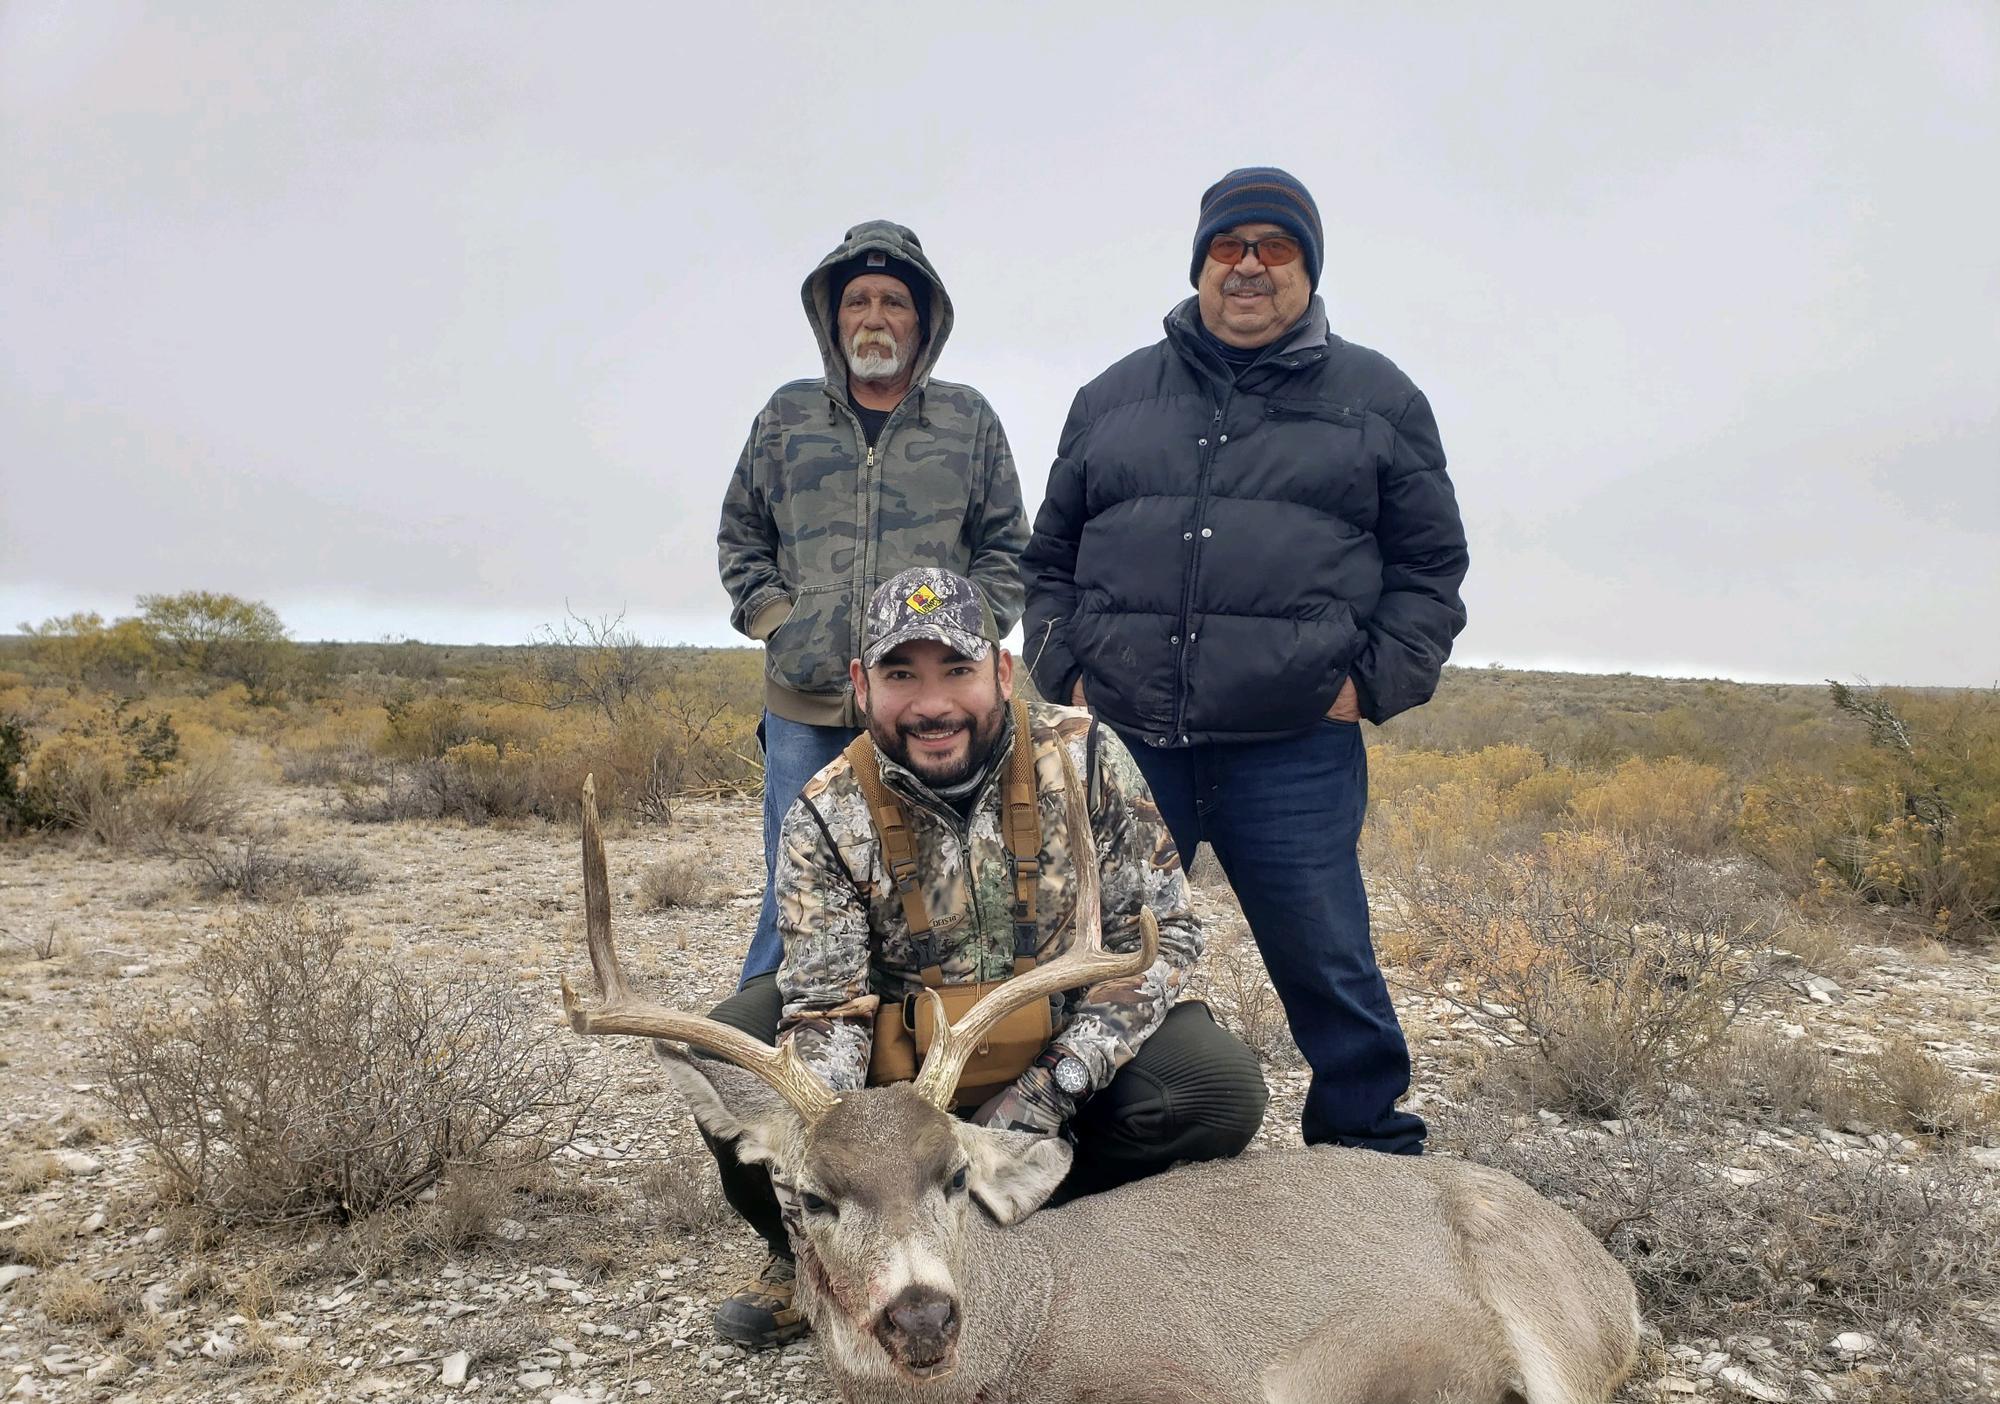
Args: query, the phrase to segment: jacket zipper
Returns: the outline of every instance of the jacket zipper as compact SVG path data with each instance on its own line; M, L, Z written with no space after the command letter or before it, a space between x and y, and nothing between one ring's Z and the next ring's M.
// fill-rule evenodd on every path
M1226 411L1234 392L1232 385L1212 411L1209 433L1198 457L1196 513L1191 530L1191 550L1184 576L1175 663L1177 680L1173 727L1166 744L1178 744L1185 740L1191 612L1204 528L1207 492L1211 467L1220 447L1220 428L1226 418Z
M848 417L855 434L856 445L865 451L863 480L859 486L861 498L862 550L856 554L856 573L850 578L850 590L857 594L860 610L865 612L867 601L861 594L866 581L879 564L876 548L877 534L874 529L879 488L874 476L878 461L877 445L868 443L861 422L850 406L836 399L829 393L829 397ZM908 400L908 394L885 418L880 437L886 459L886 441L895 422Z

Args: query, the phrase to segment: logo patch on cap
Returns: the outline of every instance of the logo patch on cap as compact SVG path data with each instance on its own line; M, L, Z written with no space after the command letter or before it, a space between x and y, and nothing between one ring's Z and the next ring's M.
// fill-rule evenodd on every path
M887 267L887 255L881 251L868 251L865 265L872 268Z
M905 603L909 609L920 615L926 615L937 609L944 601L927 585L923 585L905 599Z

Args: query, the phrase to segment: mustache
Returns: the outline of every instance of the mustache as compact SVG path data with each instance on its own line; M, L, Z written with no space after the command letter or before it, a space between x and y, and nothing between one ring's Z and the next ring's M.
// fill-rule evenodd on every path
M1275 290L1274 285L1268 275L1247 276L1232 272L1226 278L1221 290L1226 295L1238 292L1255 292L1273 296Z
M879 348L884 354L894 356L898 349L895 339L886 333L869 332L859 333L849 340L848 346L849 354L857 356L868 350Z

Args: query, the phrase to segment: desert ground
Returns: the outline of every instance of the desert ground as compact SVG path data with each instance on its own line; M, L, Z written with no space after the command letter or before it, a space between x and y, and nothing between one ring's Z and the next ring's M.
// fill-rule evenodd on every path
M220 1400L501 1397L543 1400L833 1401L810 1337L780 1352L747 1356L713 1336L709 1305L760 1262L758 1244L717 1202L686 1110L636 1042L586 1045L579 1051L606 1091L556 1165L560 1188L513 1195L477 1240L446 1252L345 1241L355 1230L233 1231L216 1240L158 1197L145 1155L92 1095L90 1041L143 998L185 996L187 967L202 939L236 920L231 905L197 899L172 860L101 851L71 835L0 847L0 929L15 939L0 980L0 1046L7 1050L0 1118L17 1169L0 1198L0 1220L53 1235L59 1260L38 1275L74 1271L109 1295L108 1315L61 1325L36 1305L35 1281L21 1275L0 1298L0 1369L12 1399ZM275 786L258 795L259 818L280 823L289 843L352 854L373 880L365 892L336 899L370 960L483 971L512 983L523 1004L555 1020L559 972L584 980L575 831L538 822L506 829L420 821L357 827L310 794ZM634 825L610 835L609 856L621 944L647 989L691 1007L727 994L761 888L755 809L747 800L685 805L673 835ZM1913 1034L1957 1071L1990 1086L2000 1071L2000 965L1968 953L1858 950L1854 974L1834 983L1799 972L1795 990L1758 1018L1841 1049L1866 1050L1890 1027ZM1627 1398L1760 1397L1755 1340L1730 1340L1721 1321L1714 1336L1656 1340ZM1418 1060L1414 1108L1436 1112L1448 1081L1492 1040L1491 1030L1398 979L1398 1003ZM709 854L722 891L714 906L647 913L634 900L641 872L665 843L690 841ZM1914 1140L1892 1133L1775 1128L1764 1139L1825 1144L1894 1163L1926 1157ZM1273 1099L1260 1141L1294 1143L1304 1071L1281 1050L1268 1067ZM1198 905L1210 927L1226 931L1236 917L1226 885L1199 882ZM1540 1122L1580 1139L1612 1140L1618 1128L1542 1112ZM1824 1375L1835 1380L1869 1353L1857 1341L1849 1359L1829 1346ZM1966 1151L1992 1187L2000 1181L2000 1149ZM465 1384L447 1389L441 1371L454 1352L467 1355ZM47 1155L48 1179L22 1172L23 1157ZM45 960L23 945L53 931L56 943ZM1224 978L1207 992L1234 1019Z
M1 829L0 937L0 1396L52 1400L615 1400L832 1402L814 1340L748 1356L712 1333L711 1306L761 1264L762 1247L728 1212L687 1111L639 1042L580 1039L560 1024L559 978L586 988L576 794L587 769L605 796L614 917L628 972L650 996L699 1010L730 992L762 891L753 745L755 660L749 653L323 645L243 684L126 652L117 631L83 619L31 638L0 677ZM1452 669L1436 703L1371 734L1372 805L1363 844L1378 943L1415 1060L1410 1106L1431 1122L1431 1151L1499 1165L1577 1214L1632 1272L1649 1326L1638 1369L1618 1398L1956 1404L2000 1398L2000 888L2000 700L1991 694L1904 694ZM489 1023L559 1064L558 1109L524 1153L455 1159L357 1212L323 1197L276 1215L178 1179L141 1113L131 1059L231 1015L249 994L216 990L272 930L334 933L339 969L402 981L403 991L474 991ZM1272 1095L1258 1150L1294 1144L1306 1077L1231 893L1204 849L1192 878L1210 946L1192 990L1261 1054ZM280 1092L313 1069L264 1066L230 1084ZM225 1072L259 1052L254 1039L212 1053ZM472 1025L425 1057L483 1048ZM168 1143L206 1143L214 1106ZM347 1027L306 1030L337 1047Z

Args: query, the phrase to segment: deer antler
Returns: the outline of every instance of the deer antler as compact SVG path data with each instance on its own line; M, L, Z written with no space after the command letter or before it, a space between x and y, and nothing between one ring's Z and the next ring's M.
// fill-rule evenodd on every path
M562 981L562 999L567 1020L577 1033L588 1035L631 1035L676 1041L719 1056L764 1080L811 1125L835 1105L839 1098L789 1044L777 1049L718 1021L634 999L623 974L612 942L608 877L597 809L593 774L585 779L582 803L582 841L587 939L590 958L604 1004L594 1010L581 1007L566 976Z
M1140 911L1141 945L1135 953L1108 952L1103 945L1099 871L1086 791L1078 778L1066 746L1058 746L1064 769L1067 825L1076 890L1073 916L1077 935L1070 949L1054 961L1005 982L974 1004L953 1026L945 1027L942 1000L934 990L925 990L937 1033L913 1087L917 1093L937 1108L950 1111L965 1063L991 1031L1012 1011L1058 993L1149 969L1157 957L1158 931L1152 912L1142 904ZM1015 745L1032 744L1028 735L1016 735Z

